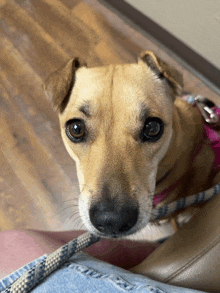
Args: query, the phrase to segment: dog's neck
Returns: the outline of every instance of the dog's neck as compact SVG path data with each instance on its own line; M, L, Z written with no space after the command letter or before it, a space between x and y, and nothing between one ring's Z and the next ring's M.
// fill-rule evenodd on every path
M165 156L159 165L157 177L157 182L155 194L160 194L165 191L169 192L169 196L166 196L159 205L159 207L179 198L194 194L207 189L213 185L212 179L217 174L213 174L213 170L212 167L215 160L215 155L207 140L204 140L204 136L203 117L195 107L182 100L181 98L177 98L174 103L173 114L173 130L174 130L170 146Z

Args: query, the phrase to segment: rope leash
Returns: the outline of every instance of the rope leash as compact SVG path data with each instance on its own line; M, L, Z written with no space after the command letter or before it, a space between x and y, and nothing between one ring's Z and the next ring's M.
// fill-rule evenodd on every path
M75 239L64 245L54 252L48 255L47 257L18 279L1 293L27 293L42 280L47 276L58 268L64 263L73 255L83 250L93 244L102 239L89 232L86 232ZM220 183L211 188L203 192L184 198L178 200L167 205L157 209L153 209L152 215L150 219L151 222L159 219L166 216L178 211L183 208L195 205L199 203L204 203L212 198L220 192Z
M213 187L207 190L194 195L189 196L184 198L182 198L176 201L166 205L162 207L153 209L152 214L150 221L154 221L159 219L176 212L183 208L196 205L200 203L204 203L209 200L220 192L220 182Z
M47 276L59 267L74 254L82 250L99 241L101 237L98 237L88 232L86 232L58 249L54 252L50 254L43 260L32 268L32 269L28 271L22 276L18 279L10 286L3 291L5 293L24 293L28 292L36 285Z

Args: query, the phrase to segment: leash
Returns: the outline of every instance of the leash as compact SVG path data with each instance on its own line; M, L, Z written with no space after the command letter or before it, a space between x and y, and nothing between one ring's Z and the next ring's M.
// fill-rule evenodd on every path
M54 252L46 256L47 257L37 264L30 270L28 271L11 285L1 293L28 293L35 286L46 277L61 266L63 264L73 255L83 250L93 244L101 240L101 238L89 232L86 232L75 239L64 245ZM220 192L220 183L211 188L203 192L190 196L183 198L159 208L153 209L151 215L150 222L152 222L166 216L178 211L183 208L196 205L200 203L204 203L206 202L215 196Z
M67 261L71 256L83 250L93 244L101 240L101 238L89 232L86 232L58 249L54 252L48 255L40 262L22 276L16 280L1 293L27 293L41 281ZM150 219L150 222L152 222L176 212L184 208L206 202L215 196L220 192L220 182L213 187L203 192L183 198L159 208L153 208ZM208 124L217 123L220 115L216 110L214 103L207 99L201 96L186 95L182 98L191 104L196 104L205 120Z

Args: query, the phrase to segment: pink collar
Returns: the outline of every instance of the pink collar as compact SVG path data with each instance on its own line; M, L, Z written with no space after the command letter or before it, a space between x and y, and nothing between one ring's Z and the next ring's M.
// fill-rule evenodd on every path
M215 154L215 161L213 165L213 169L214 169L218 168L220 171L220 136L217 131L214 130L212 124L208 124L204 121L203 125L204 127L204 139L208 139L213 150ZM155 208L155 206L161 202L175 189L179 182L179 180L176 181L176 182L166 189L161 193L154 196L153 203L153 208ZM211 109L219 118L220 116L220 108L215 106ZM197 156L201 149L201 145L196 151L193 160L194 160L196 156ZM187 98L188 96L183 96L183 99L189 102ZM196 105L195 100L193 100L193 103L191 102L195 107Z

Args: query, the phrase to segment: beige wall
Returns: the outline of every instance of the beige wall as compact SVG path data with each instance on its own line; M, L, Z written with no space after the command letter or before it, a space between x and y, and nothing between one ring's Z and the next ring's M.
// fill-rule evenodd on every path
M215 66L220 69L220 0L124 0L150 18L187 45Z

